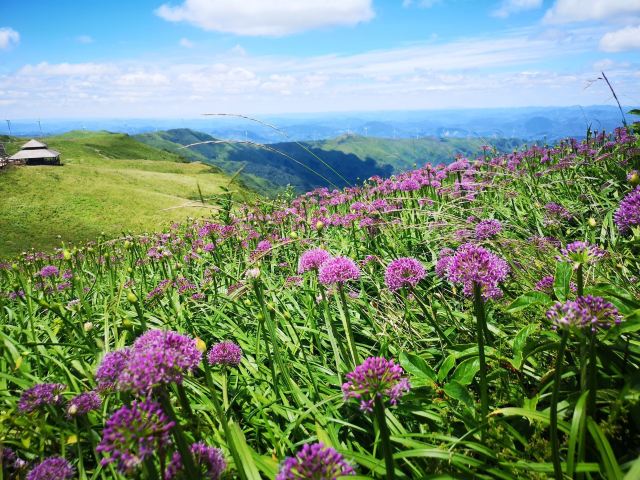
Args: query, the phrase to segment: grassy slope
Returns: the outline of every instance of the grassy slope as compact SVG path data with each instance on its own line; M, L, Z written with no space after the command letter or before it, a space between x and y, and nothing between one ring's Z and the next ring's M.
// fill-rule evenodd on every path
M183 163L179 156L139 143L127 135L102 132L73 132L46 140L50 147L62 152L63 167L34 166L14 167L0 172L0 231L4 232L0 240L0 256L13 255L27 248L47 249L59 245L60 241L75 242L95 238L101 231L113 237L123 231L142 231L159 228L164 223L207 213L207 209L182 206L199 197L198 184L205 197L220 193L221 187L228 186L229 178L213 167L197 163ZM15 150L24 140L7 145L9 151Z

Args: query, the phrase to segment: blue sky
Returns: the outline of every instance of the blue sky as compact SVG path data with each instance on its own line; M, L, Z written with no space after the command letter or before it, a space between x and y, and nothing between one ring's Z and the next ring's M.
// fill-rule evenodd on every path
M0 112L5 118L90 117L193 117L209 111L250 114L308 112L611 104L611 97L602 82L590 83L604 69L625 105L640 105L640 0L168 0L0 0Z

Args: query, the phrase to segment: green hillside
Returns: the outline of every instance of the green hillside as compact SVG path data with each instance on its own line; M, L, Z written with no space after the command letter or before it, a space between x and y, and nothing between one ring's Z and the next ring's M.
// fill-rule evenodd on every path
M0 256L10 256L28 248L47 249L60 245L61 241L72 243L95 238L102 232L114 237L125 231L141 232L159 228L168 222L208 214L210 209L201 207L199 188L205 198L222 193L224 187L229 186L230 178L214 167L198 163L186 163L182 157L141 143L127 135L104 132L72 132L63 135L44 139L50 148L60 151L63 166L17 166L0 170L0 250ZM25 140L4 138L9 153L16 151ZM230 189L243 196L247 191L235 183Z
M510 139L489 140L476 138L444 138L392 139L346 135L333 139L314 142L285 142L263 145L219 141L208 134L187 129L175 129L138 135L135 138L151 146L182 155L189 160L206 162L217 166L230 175L241 170L241 177L246 184L261 192L271 193L291 184L299 193L318 187L345 187L375 175L386 176L411 169L415 165L451 163L457 154L472 157L482 154L482 146L487 144L501 152L509 152L521 145L521 141ZM183 147L200 142L212 142L187 148Z
M449 138L426 137L414 139L394 139L358 136L359 135L344 135L338 138L313 142L312 145L323 150L335 150L350 154L354 154L362 159L371 158L377 162L391 165L397 173L430 163L435 165L441 163L447 164L452 162L457 154L473 158L483 153L482 145L488 145L500 152L510 152L522 145L521 141L513 139Z

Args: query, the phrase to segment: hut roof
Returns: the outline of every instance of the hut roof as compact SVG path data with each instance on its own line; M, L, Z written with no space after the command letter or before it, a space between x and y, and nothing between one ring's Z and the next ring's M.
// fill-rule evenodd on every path
M22 146L22 149L45 149L48 147L47 144L38 141L33 139L32 139L26 143Z
M45 148L40 148L36 149L32 149L22 150L18 152L9 158L9 160L37 159L42 158L55 158L60 156L60 153L54 150L49 149Z

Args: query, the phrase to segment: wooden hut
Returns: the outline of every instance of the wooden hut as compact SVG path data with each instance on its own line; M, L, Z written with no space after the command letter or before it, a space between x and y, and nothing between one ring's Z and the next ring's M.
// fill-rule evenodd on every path
M9 158L9 162L22 163L29 165L60 165L60 153L54 150L48 148L47 144L46 144L33 139L23 145L21 150Z

